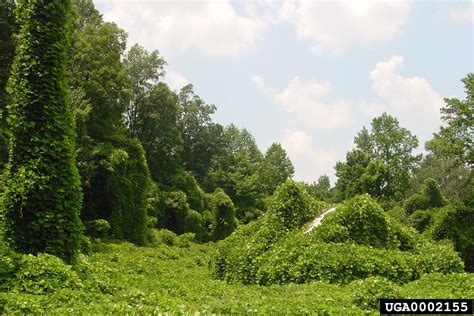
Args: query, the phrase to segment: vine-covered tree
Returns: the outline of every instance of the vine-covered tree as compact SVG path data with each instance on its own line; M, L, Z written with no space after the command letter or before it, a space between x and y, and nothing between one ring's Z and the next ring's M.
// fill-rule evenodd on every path
M6 214L5 235L15 250L26 253L48 252L69 261L73 260L79 248L83 227L79 218L82 197L80 187L80 179L75 165L74 146L74 123L68 103L68 91L66 65L72 27L72 4L70 0L18 0L17 5L16 16L19 27L18 44L8 88L12 98L9 108L9 125L11 132L11 146L4 204Z
M7 82L10 74L11 65L14 57L15 49L14 34L17 30L14 14L15 2L14 0L2 0L0 3L0 81L0 168L2 171L4 165L8 159L8 129L6 120L7 114L6 107L9 98L6 89Z
M232 201L225 192L221 189L217 189L213 194L212 199L212 204L214 215L213 225L214 224L212 235L214 241L218 240L223 239L228 236L234 231L237 226L237 222L235 216L235 210L234 205Z

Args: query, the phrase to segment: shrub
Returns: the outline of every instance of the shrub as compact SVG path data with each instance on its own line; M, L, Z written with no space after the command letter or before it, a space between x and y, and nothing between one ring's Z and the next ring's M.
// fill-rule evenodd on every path
M15 250L25 253L33 253L48 252L69 261L73 260L79 249L83 227L79 217L82 200L80 179L75 163L74 141L75 135L73 118L68 103L68 92L66 63L72 28L72 4L70 0L53 0L46 3L39 0L18 1L16 13L20 29L16 38L17 50L9 83L9 91L12 98L8 109L9 115L8 119L11 136L10 154L4 202L6 212L5 235Z
M154 232L155 238L158 244L164 244L170 246L172 246L176 244L177 239L177 235L171 231L170 231L166 229L161 229L157 230L153 230Z
M72 267L66 264L60 259L54 256L47 254L38 254L38 256L28 255L23 256L19 265L19 269L15 275L14 288L25 293L36 294L47 294L62 289L78 289L82 287L82 284L80 279Z
M177 236L176 245L177 246L183 248L188 248L194 243L195 239L195 234L193 233L188 233L190 232Z
M108 221L103 219L96 219L98 220L88 221L84 223L86 228L86 234L94 238L105 238L108 234L111 228L111 227Z
M364 280L358 281L353 283L354 292L353 301L356 305L365 310L379 310L381 298L388 299L393 299L400 298L400 291L396 284L382 277L370 277Z

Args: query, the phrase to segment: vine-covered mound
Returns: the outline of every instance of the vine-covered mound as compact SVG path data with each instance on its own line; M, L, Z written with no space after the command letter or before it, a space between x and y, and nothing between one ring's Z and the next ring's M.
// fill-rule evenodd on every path
M423 237L414 230L398 223L384 212L378 204L367 195L361 195L347 201L325 217L320 225L305 235L302 228L306 222L322 211L326 205L320 204L310 197L303 187L293 182L287 182L277 189L267 213L258 220L248 225L241 227L228 238L218 243L210 264L212 274L216 277L230 282L255 283L264 285L290 283L304 283L316 280L321 280L337 283L347 283L355 279L362 279L373 276L381 276L395 282L403 283L420 278L424 274L434 272L447 273L462 272L464 264L450 244L435 242Z

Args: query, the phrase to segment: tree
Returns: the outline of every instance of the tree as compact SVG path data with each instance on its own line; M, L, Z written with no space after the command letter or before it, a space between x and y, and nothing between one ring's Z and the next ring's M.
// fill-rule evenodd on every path
M170 178L179 171L182 165L182 152L183 142L178 124L179 107L177 95L165 84L161 82L154 86L145 98L140 106L139 119L136 125L137 132L136 136L140 141L145 149L147 160L152 178L161 185L170 185Z
M348 198L361 193L368 193L378 198L386 201L393 200L400 200L405 196L408 189L409 179L414 170L421 159L421 155L414 156L412 152L418 145L418 140L410 131L400 126L396 118L385 113L378 117L374 118L371 123L371 132L364 127L354 139L356 148L346 154L346 162L338 162L335 168L338 179L336 185L340 198Z
M187 170L192 172L199 183L204 183L207 171L210 167L212 157L217 153L222 150L223 145L218 142L222 140L223 126L212 122L211 115L216 111L216 107L212 105L208 105L197 95L193 92L193 86L189 84L181 89L179 96L179 102L180 110L178 120L178 124L183 142L183 151L182 155L183 161L183 167Z
M260 180L264 188L264 192L268 195L271 195L279 185L283 183L294 175L294 168L292 163L288 157L285 151L280 144L274 143L267 149L265 154L264 159L261 164L259 172L260 176Z
M461 81L465 84L466 99L462 101L456 98L445 98L445 105L441 110L443 121L448 125L445 127L441 127L439 133L435 134L432 140L428 141L425 147L429 150L442 157L450 157L456 160L457 164L465 164L472 166L474 162L474 151L473 147L474 143L474 73L470 73Z
M79 248L83 227L79 217L82 197L80 189L80 179L75 165L74 144L74 122L68 104L68 88L66 82L66 62L72 28L72 5L70 0L54 0L46 2L38 0L20 0L16 11L19 28L17 53L13 63L9 86L12 99L9 108L9 125L11 132L11 147L4 204L6 213L5 236L16 250L26 253L48 252L69 261L73 260Z
M127 78L125 68L121 60L126 46L126 33L115 24L103 22L101 15L95 8L91 0L75 0L75 5L78 15L72 45L69 54L69 68L71 90L78 95L82 95L82 99L89 103L93 114L86 116L86 135L79 135L78 142L81 148L90 145L82 142L91 138L93 143L104 141L109 136L123 132L123 116L130 94L130 84ZM80 89L83 93L77 93ZM72 104L73 108L78 105Z
M156 50L150 53L137 44L134 44L126 55L124 61L124 66L126 70L127 76L131 84L131 97L125 111L125 119L129 133L132 138L136 138L138 136L139 130L138 124L142 118L140 117L142 104L150 91L158 80L165 75L163 67L167 64L165 60L159 56L159 52Z

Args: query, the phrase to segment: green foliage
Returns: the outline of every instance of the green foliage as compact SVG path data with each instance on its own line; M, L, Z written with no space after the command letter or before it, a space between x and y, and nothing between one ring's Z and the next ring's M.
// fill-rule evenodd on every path
M237 226L237 222L235 216L235 210L234 205L232 201L222 189L218 189L213 193L212 200L212 206L214 218L213 219L213 226L212 237L215 241L226 238L228 236L234 231Z
M178 118L180 110L178 96L165 84L161 82L151 88L151 89L141 101L139 119L136 124L137 136L145 150L152 179L161 185L170 185L170 177L179 172L182 167L182 150L183 142L180 130L178 124Z
M354 301L356 296L360 299L359 304L367 306L376 300L378 293L389 296L395 289L397 297L408 298L471 298L474 294L473 274L445 274L436 273L423 275L419 280L401 285L395 285L381 278L371 278L364 282L339 285L318 281L304 284L292 284L267 286L232 284L210 278L207 263L214 244L198 245L190 242L187 247L170 246L162 243L147 247L137 247L129 243L113 244L98 244L97 251L87 256L80 256L74 266L74 272L80 279L80 283L70 282L68 287L62 286L55 281L50 283L42 279L31 283L32 288L42 289L37 295L19 288L3 291L0 295L0 309L3 314L138 314L163 314L167 313L196 314L247 314L251 313L266 314L358 314L377 313L360 307ZM43 291L45 283L54 284L51 290ZM358 295L360 286L364 290L362 295ZM37 271L36 267L30 265L31 271ZM59 277L66 275L55 270ZM53 265L48 261L48 272ZM58 262L57 267L64 268Z
M278 225L274 229L282 229L285 231L290 231L300 227L315 216L321 210L321 206L326 204L316 202L307 192L303 184L297 183L291 180L289 180L278 187L273 198L270 203L269 212L272 224Z
M177 236L175 233L166 229L161 229L159 230L152 230L154 231L155 239L156 243L165 245L172 246L176 244Z
M381 298L388 299L393 299L400 298L400 291L397 285L390 281L382 277L370 277L366 279L361 281L357 281L352 284L354 288L354 296L353 300L356 305L365 310L379 310Z
M304 185L292 181L288 181L277 189L267 212L255 221L239 227L236 231L227 238L219 243L217 248L211 260L211 273L216 277L224 280L228 282L240 282L248 284L257 282L257 274L260 264L261 256L265 254L277 241L291 231L299 228L304 223L319 213L326 205L325 203L318 203L311 198L304 188Z
M389 240L389 230L383 209L372 199L367 195L361 195L353 198L337 208L337 211L327 215L320 226L315 229L313 233L317 240L328 242L339 242L349 240L359 244L377 248L388 247Z
M19 267L19 263L21 256L12 251L5 242L1 238L0 234L0 291L3 291L12 285L10 283Z
M438 272L447 273L462 272L463 263L450 244L433 243L423 238L413 230L398 223L383 211L379 205L367 195L358 196L337 207L336 211L327 215L320 225L307 234L301 232L299 221L288 220L287 213L300 218L304 213L297 210L311 209L311 199L303 203L306 192L294 182L287 182L279 188L267 213L256 221L241 227L228 238L218 244L210 266L213 275L228 282L257 283L262 285L311 282L317 280L344 284L356 279L362 279L372 276L381 276L398 283L405 283L414 280L427 273ZM320 204L319 212L323 209ZM312 211L313 216L318 213Z
M98 220L89 221L85 222L86 234L94 238L103 238L107 237L109 232L111 229L111 227L108 221L103 219L96 219Z
M19 268L15 276L15 280L13 283L13 289L27 293L34 294L48 294L63 288L78 289L82 286L80 278L78 276L71 266L67 265L60 259L54 256L46 254L38 254L38 256L29 255L23 256L19 264Z
M8 160L8 143L9 133L6 120L7 114L6 107L9 101L9 97L6 90L7 83L10 73L11 67L15 52L15 48L14 33L17 32L17 25L15 21L14 9L16 5L14 0L2 0L0 3L0 28L2 31L0 34L0 170L3 170L5 165Z
M186 218L189 212L189 206L187 202L187 198L185 193L180 191L174 191L169 193L168 193L164 202L164 212L162 218L158 217L158 226L161 228L166 228L172 231L177 234L181 234L185 232L185 226Z
M432 220L430 224L427 228L425 234L435 240L440 240L447 239L453 242L455 248L460 254L465 264L465 270L470 272L474 271L474 211L471 205L464 205L460 204L455 206L448 206L441 208L431 210L432 214Z
M457 203L464 201L472 193L473 181L474 181L472 168L464 164L460 164L452 157L446 157L433 154L428 154L423 160L411 179L412 192L419 192L423 190L424 182L426 179L431 178L437 181L443 193L450 202Z
M429 211L418 209L418 210L414 212L409 216L408 221L409 225L415 228L417 231L422 232L427 228L431 221L431 214Z
M367 193L386 202L403 199L408 189L408 184L411 173L421 159L421 155L413 156L412 152L418 145L418 140L410 131L400 126L397 119L385 113L379 117L373 118L370 132L364 127L355 138L356 149L346 153L346 162L338 162L335 167L337 179L336 190L338 191L340 200L362 193Z
M192 174L184 170L180 169L171 178L171 187L175 190L179 190L183 191L186 195L190 208L199 212L203 210L204 206L204 193L195 179Z
M51 1L46 4L41 1L18 1L17 21L20 28L18 36L18 48L9 83L9 89L12 98L9 108L9 125L11 132L11 146L4 204L6 212L5 237L17 251L28 253L49 252L69 261L73 260L79 248L83 228L79 218L82 199L80 188L80 179L75 165L74 142L74 122L68 106L68 91L66 83L66 63L72 25L71 20L71 1Z
M347 283L357 279L362 279L372 276L381 276L398 283L405 283L415 279L426 273L437 272L448 273L461 272L463 267L462 262L454 250L448 245L429 244L425 245L415 252L410 252L372 248L351 243L320 243L301 233L287 235L287 239L282 239L264 255L260 257L256 281L261 285L292 283L305 283L317 280L322 280L333 283Z
M131 98L127 105L125 112L125 117L126 123L130 137L134 138L138 137L139 132L145 132L140 130L140 121L143 121L142 110L143 102L152 88L154 83L165 75L163 68L166 63L164 59L159 56L159 51L148 52L142 47L135 43L130 49L126 55L124 61L124 66L126 70L128 78L131 84Z
M445 105L441 110L443 120L447 126L440 128L440 132L434 135L434 138L426 143L426 149L432 151L439 156L450 157L456 160L457 164L466 164L470 166L474 163L474 151L473 147L474 143L473 137L474 129L474 73L469 73L462 80L465 87L466 97L465 101L454 98L445 98Z
M96 170L85 193L85 211L83 215L86 220L93 220L99 218L106 219L110 224L112 237L125 240L143 245L146 241L147 213L147 193L150 180L143 148L138 141L121 137L114 137L104 144L98 147L94 153Z
M259 170L259 177L265 193L269 195L273 194L276 188L281 184L282 184L289 179L291 179L294 174L294 167L287 155L286 151L283 148L280 144L274 143L267 149Z
M400 287L400 297L406 298L423 299L433 298L433 299L442 297L447 299L474 298L474 274L458 273L453 274L431 273L424 275L419 279Z
M412 195L406 200L405 204L405 208L409 215L416 210L425 210L433 208L441 207L447 204L446 198L443 195L438 184L434 179L429 178L425 179L421 193Z
M314 229L311 233L314 239L323 242L351 242L370 247L408 250L412 250L418 239L415 232L409 230L390 218L376 202L369 195L359 195L347 201L342 205L337 207L337 211L329 214L324 218L320 226Z
M191 209L192 210L189 210L184 223L184 231L190 233L194 233L196 238L196 240L202 241L206 241L206 237L205 234L203 227L203 219L200 213L196 211Z
M331 188L330 180L328 176L327 175L323 175L318 178L318 179L317 183L313 181L313 184L307 185L306 184L306 188L308 192L311 196L317 200L319 200L329 202L333 200L334 198L334 192L333 188Z
M125 69L121 59L126 46L126 33L113 23L104 22L100 14L94 7L91 0L74 0L77 13L74 34L68 60L68 68L70 76L70 85L73 93L78 90L83 91L74 95L82 94L81 102L76 102L71 105L73 109L79 107L84 100L89 104L90 108L89 114L84 117L84 129L78 136L78 143L81 148L78 157L79 162L87 163L89 145L106 140L109 136L118 134L122 129L123 113L129 97L130 84L127 80Z

